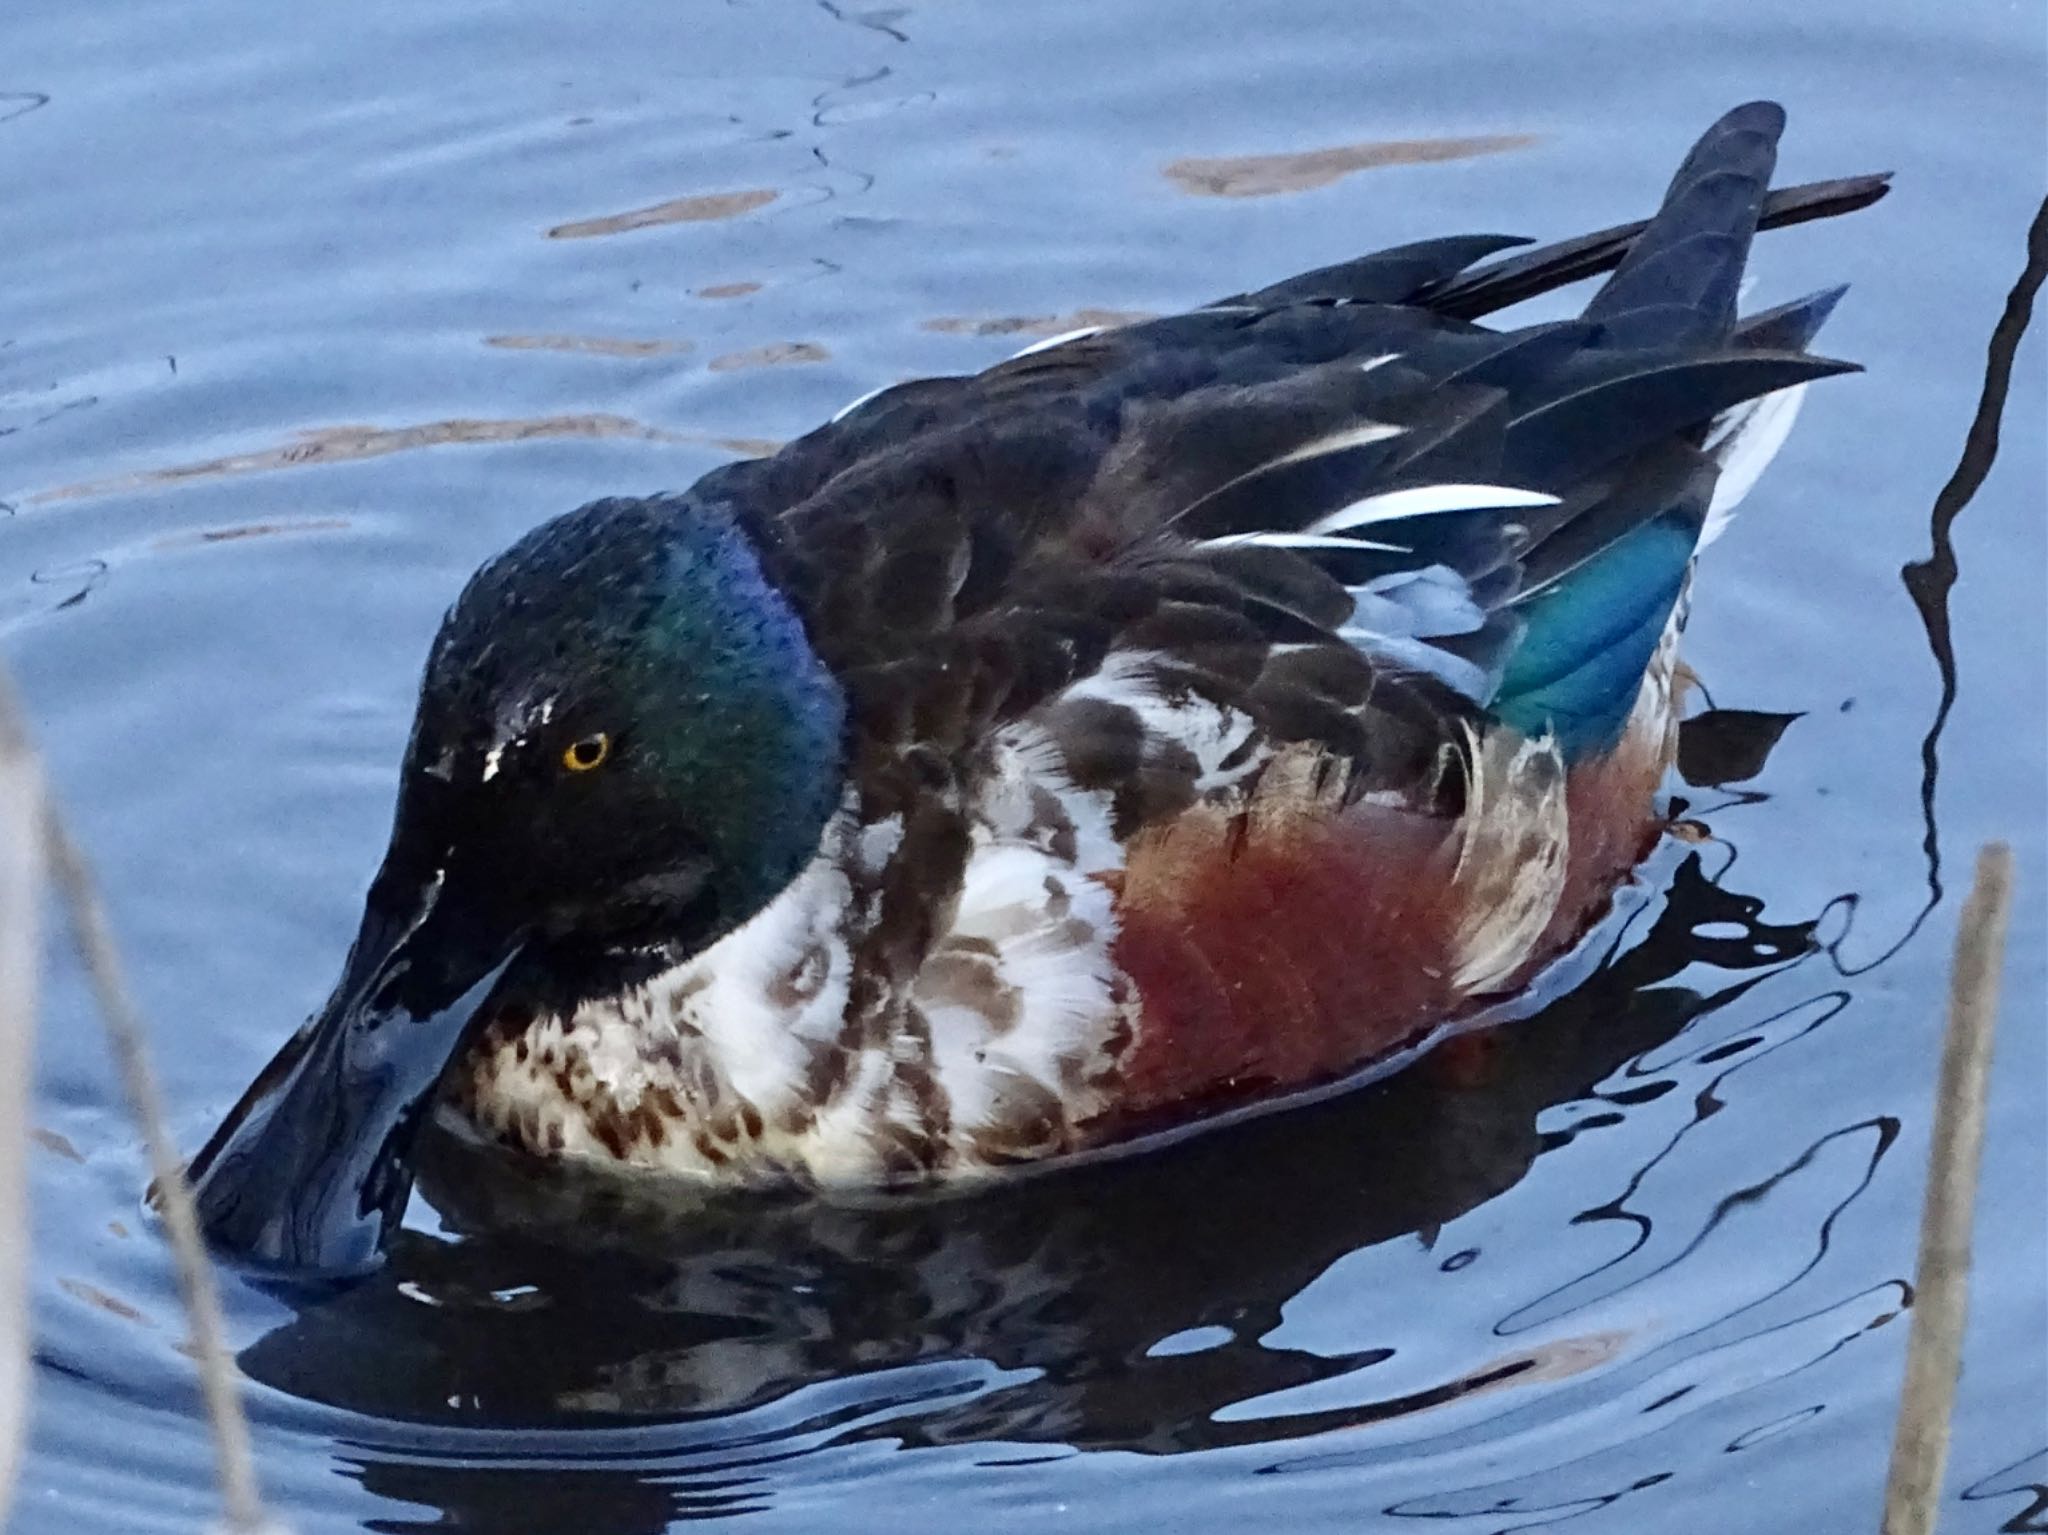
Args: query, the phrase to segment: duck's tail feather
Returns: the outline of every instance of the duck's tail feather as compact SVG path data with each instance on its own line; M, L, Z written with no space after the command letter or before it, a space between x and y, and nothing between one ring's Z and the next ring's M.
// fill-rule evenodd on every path
M1525 559L1525 584L1512 603L1523 625L1504 663L1492 705L1500 718L1523 729L1552 729L1568 758L1611 744L1632 710L1642 677L1675 611L1699 547L1713 538L1787 436L1807 381L1846 368L1804 352L1841 293L1819 293L1738 325L1737 298L1750 245L1762 217L1785 117L1776 103L1756 102L1733 109L1705 132L1677 171L1659 210L1635 238L1582 317L1601 327L1595 350L1616 356L1615 374L1547 404L1510 435L1508 461L1536 478L1612 450L1612 419L1680 437L1667 454L1672 480L1647 497L1650 517L1621 516L1652 487L1644 478L1532 551ZM1685 434L1685 422L1709 422L1702 437Z
M1805 351L1842 292L1831 289L1740 321L1736 297L1756 230L1860 207L1884 194L1885 178L1867 177L1768 194L1783 112L1756 102L1724 116L1691 148L1653 219L1457 274L1459 266L1506 244L1496 236L1429 242L1322 269L1232 301L1245 337L1288 342L1290 363L1269 380L1248 371L1227 396L1233 421L1270 395L1276 434L1254 468L1243 468L1244 429L1222 432L1195 410L1166 466L1190 491L1173 524L1205 558L1236 571L1260 623L1273 633L1330 629L1373 659L1435 678L1527 734L1553 733L1568 761L1604 751L1619 738L1686 585L1693 557L1783 441L1806 383L1853 367ZM1472 316L1579 278L1613 272L1580 318L1504 333L1446 325L1392 305ZM1217 455L1218 474L1191 474L1208 452Z
M1602 323L1605 343L1617 346L1702 346L1723 340L1733 329L1741 277L1775 163L1786 115L1775 102L1745 103L1726 114L1702 135L1679 167L1656 214L1585 309L1584 318Z
M1575 282L1615 270L1650 224L1647 220L1620 225L1566 241L1545 245L1461 273L1427 296L1424 301L1436 312L1460 319L1476 319ZM1877 202L1889 192L1890 171L1799 185L1772 191L1762 203L1756 226L1762 231L1858 211Z
M1845 283L1812 294L1740 320L1734 330L1732 339L1738 346L1771 351L1804 351L1849 289Z

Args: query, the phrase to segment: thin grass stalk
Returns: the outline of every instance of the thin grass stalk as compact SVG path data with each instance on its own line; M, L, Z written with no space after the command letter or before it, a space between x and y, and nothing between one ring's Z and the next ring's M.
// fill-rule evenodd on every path
M2008 845L1993 842L1979 851L1973 888L1960 916L1921 1224L1906 1373L1885 1495L1882 1535L1931 1535L1936 1526L1966 1319L1973 1216L2001 972L2014 880L2014 857Z
M30 1231L26 1167L40 932L42 782L37 760L4 719L0 719L0 1520L11 1503L29 1414L31 1337L28 1274Z
M233 1535L276 1535L261 1502L235 1365L225 1345L225 1330L211 1264L202 1240L191 1191L167 1128L167 1115L147 1053L144 1026L127 987L110 928L84 856L64 826L53 796L42 796L41 851L53 886L66 909L74 940L107 1028L118 1073L143 1139L186 1313L203 1401L212 1432L225 1529ZM0 680L0 738L27 754L26 737L10 690Z

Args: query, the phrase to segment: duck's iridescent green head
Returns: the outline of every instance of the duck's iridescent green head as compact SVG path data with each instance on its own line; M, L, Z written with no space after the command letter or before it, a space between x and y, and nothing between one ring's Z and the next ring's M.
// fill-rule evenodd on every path
M203 1218L215 1243L241 1256L298 1270L347 1271L374 1262L408 1192L407 1147L440 1075L492 993L513 986L557 1007L618 990L701 949L761 910L806 864L842 794L845 706L839 686L809 646L800 617L764 574L749 535L718 506L687 497L597 502L537 529L477 572L445 619L429 659L403 770L391 847L370 889L360 930L332 999L260 1076L193 1164Z
M428 662L401 791L393 853L412 852L437 869L450 857L475 863L514 920L550 941L680 943L712 937L752 915L802 868L839 796L844 707L838 686L812 652L797 614L763 574L748 536L717 507L681 498L600 501L531 533L477 573L444 622Z

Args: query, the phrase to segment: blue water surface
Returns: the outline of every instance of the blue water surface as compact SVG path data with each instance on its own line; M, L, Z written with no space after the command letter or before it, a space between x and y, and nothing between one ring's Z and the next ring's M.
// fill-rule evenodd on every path
M1874 211L1761 240L1753 305L1852 281L1824 345L1869 371L1816 387L1795 438L1701 573L1688 653L1721 707L1801 713L1753 783L1686 794L1709 836L1663 847L1560 995L1465 1073L1431 1069L1144 1158L935 1208L645 1211L456 1165L379 1282L296 1308L230 1280L227 1299L268 1495L298 1531L649 1532L719 1517L759 1532L1332 1531L1873 1531L1897 1395L1950 939L1975 847L2008 838L2020 868L1944 1530L2048 1530L2048 1170L2043 1148L2048 521L2040 335L2019 346L1995 464L1938 544L1934 508L1961 457L2044 184L2044 26L2028 0L1291 4L769 0L461 5L15 0L0 24L0 645L110 904L182 1140L192 1147L332 978L382 841L421 656L443 608L475 563L545 517L600 494L673 488L894 378L977 367L1089 314L1167 311L1391 242L1478 229L1560 237L1647 213L1691 136L1735 101L1772 94L1791 109L1783 180L1892 168L1898 190ZM144 1166L75 963L53 938L35 1095L37 1414L12 1518L20 1532L199 1530L216 1506L209 1452L162 1243L139 1202Z

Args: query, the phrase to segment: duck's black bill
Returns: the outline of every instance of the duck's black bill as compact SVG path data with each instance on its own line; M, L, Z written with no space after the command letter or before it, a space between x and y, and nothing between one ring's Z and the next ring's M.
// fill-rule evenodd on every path
M202 1228L210 1244L224 1256L293 1278L342 1278L376 1268L400 1220L412 1186L411 1149L440 1077L514 955L518 937L496 936L436 882L396 895L380 876L341 979L327 1005L284 1046L237 1103L189 1167Z

